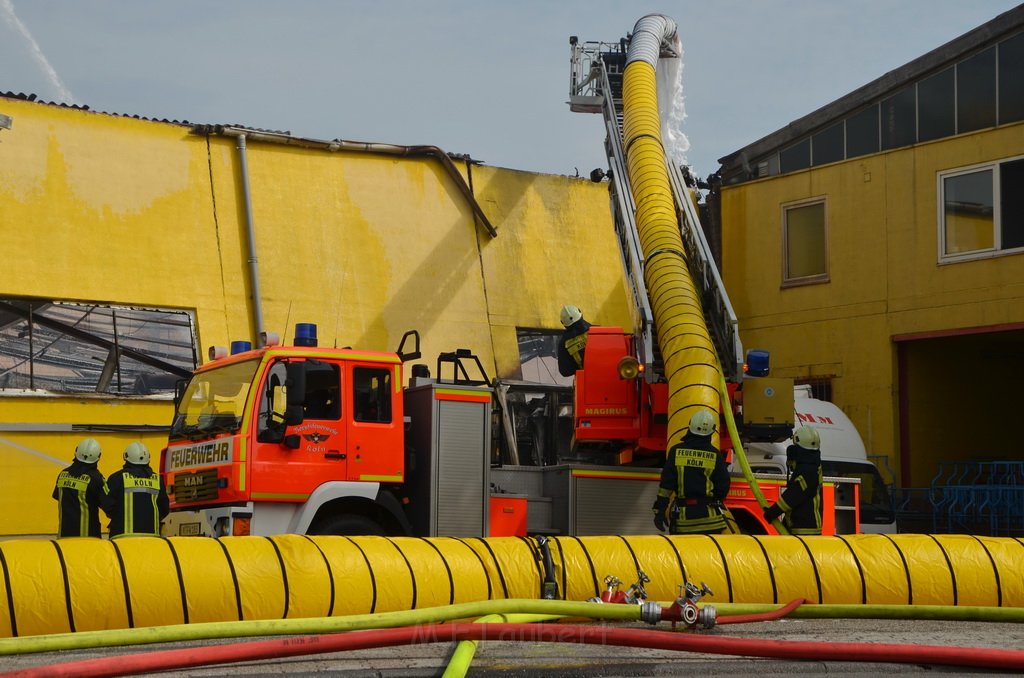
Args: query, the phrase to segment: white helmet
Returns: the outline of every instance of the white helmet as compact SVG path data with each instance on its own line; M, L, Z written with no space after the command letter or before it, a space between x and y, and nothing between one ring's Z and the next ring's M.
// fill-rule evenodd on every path
M150 453L147 447L142 442L131 442L126 448L123 456L125 461L136 464L148 464L150 460Z
M689 425L689 431L695 434L703 436L709 436L715 431L715 418L709 410L703 409L695 413L691 418Z
M802 426L793 433L793 442L800 447L809 450L820 450L820 435L815 429L809 426Z
M560 320L563 326L564 327L568 327L580 320L582 317L582 312L576 305L566 305L561 309L560 316Z
M101 447L97 440L90 438L85 438L76 447L75 454L75 458L79 461L86 463L95 463L100 459L101 453Z

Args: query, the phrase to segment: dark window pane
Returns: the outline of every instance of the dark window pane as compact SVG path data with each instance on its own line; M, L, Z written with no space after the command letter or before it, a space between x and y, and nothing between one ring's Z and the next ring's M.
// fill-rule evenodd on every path
M353 409L355 422L389 423L392 419L391 406L391 373L389 369L358 367L353 369Z
M785 273L785 280L790 281L802 278L810 278L823 279L827 277L827 252L825 226L825 207L824 202L785 209L785 248L786 252Z
M994 126L996 121L995 48L993 47L962 62L957 65L957 92L958 132L963 133Z
M842 121L820 132L812 137L813 165L820 165L838 161L844 159L844 127Z
M790 172L808 168L810 165L810 139L808 138L780 152L780 168L782 173Z
M993 218L994 220L992 170L986 169L979 171L947 177L943 180L944 222L944 254L949 255L992 249L994 245Z
M1001 183L1001 249L1009 249L1024 247L1024 159L1010 162L1000 165Z
M913 144L916 140L915 115L915 93L912 86L881 102L882 138L882 149L896 148Z
M999 44L999 125L1017 121L1024 120L1024 32Z
M953 67L923 80L918 85L918 139L922 142L954 135L956 131L955 127L955 75Z
M869 108L847 119L846 123L847 133L846 157L849 158L879 152L878 105Z

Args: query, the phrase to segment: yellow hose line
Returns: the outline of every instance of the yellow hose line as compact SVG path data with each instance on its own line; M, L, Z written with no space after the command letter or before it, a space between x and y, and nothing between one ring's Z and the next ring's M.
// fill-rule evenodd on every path
M623 84L623 132L627 169L636 205L636 222L645 263L644 274L669 387L669 418L666 443L668 447L679 441L688 426L691 417L698 409L707 408L718 414L720 409L717 385L720 375L717 356L705 323L700 297L689 272L665 161L658 108L655 66L639 59L626 65Z
M731 406L726 406L722 410L733 445L735 457L738 462L744 477L752 491L758 503L762 508L766 508L769 504L755 479L742 445ZM730 403L727 386L724 375L720 375L719 382L719 392L723 403ZM790 534L780 519L776 519L772 524L781 535Z
M640 620L641 608L636 605L608 605L600 603L533 599L510 599L463 603L441 607L339 617L274 620L209 622L184 625L178 624L140 628L64 633L26 637L0 639L0 656L31 654L69 650L174 642L280 635L304 635L391 628L471 619L498 614L538 615L555 618L575 618L625 622Z
M168 625L270 620L271 626L316 618L408 611L498 599L526 599L538 597L543 579L532 538L489 539L350 537L282 535L273 537L175 538L135 537L112 541L89 538L0 542L0 638ZM641 569L652 580L645 586L652 600L674 600L683 582L706 583L714 593L705 602L783 603L800 597L817 604L928 605L1024 607L1024 540L964 535L863 535L810 537L733 535L556 537L549 540L559 594L569 601L582 601L601 594L604 578L612 574L628 585ZM489 609L485 612L551 613L549 609Z
M472 640L467 640L459 642L449 661L442 678L462 678L467 674L477 648L480 641ZM562 617L551 615L503 614L491 614L476 620L476 623L530 623L554 621Z
M1024 608L1007 608L976 606L896 605L802 605L788 614L787 618L816 619L893 619L994 622L1005 623L1024 623ZM714 604L719 617L758 614L779 610L784 605L736 604Z

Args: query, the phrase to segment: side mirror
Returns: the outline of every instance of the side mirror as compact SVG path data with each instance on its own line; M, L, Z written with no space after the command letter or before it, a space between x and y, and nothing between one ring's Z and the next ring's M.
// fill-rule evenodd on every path
M284 418L284 422L285 426L294 426L300 424L304 421L304 409L302 405L295 405L289 404L285 411Z
M288 362L286 366L287 380L286 378L287 398L287 403L289 407L296 406L302 407L304 405L306 390L306 367L304 362Z
M175 391L174 400L175 410L180 405L183 400L188 381L184 379L180 379L175 382Z
M396 353L403 363L413 360L421 358L420 345L420 336L417 330L409 330L403 335ZM410 350L406 350L406 341L411 339L413 342L413 348Z
M282 442L283 446L289 449L298 449L300 445L300 436L297 434L289 434L284 437Z

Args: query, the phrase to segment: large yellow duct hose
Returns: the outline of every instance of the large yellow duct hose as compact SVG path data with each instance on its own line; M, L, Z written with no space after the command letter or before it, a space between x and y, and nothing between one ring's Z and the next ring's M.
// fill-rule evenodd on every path
M543 575L533 538L486 539L351 537L283 535L274 537L81 539L0 542L3 585L0 589L0 636L19 636L203 622L353 615L416 609L492 599L539 597ZM822 604L921 605L1024 607L1024 543L1016 539L950 535L863 535L816 537L723 535L706 536L558 537L549 541L561 598L583 601L600 594L605 576L614 574L628 586L642 569L651 580L646 587L651 600L675 599L683 582L706 583L715 594L704 599L711 603L777 603L799 598Z
M642 18L635 27L623 79L623 138L628 173L636 206L636 222L644 258L644 274L669 388L667 447L679 441L695 411L705 408L720 413L718 386L720 375L717 356L704 319L700 296L690 275L665 161L657 96L656 69L659 46L663 39L675 34L675 25L665 17L654 15Z

